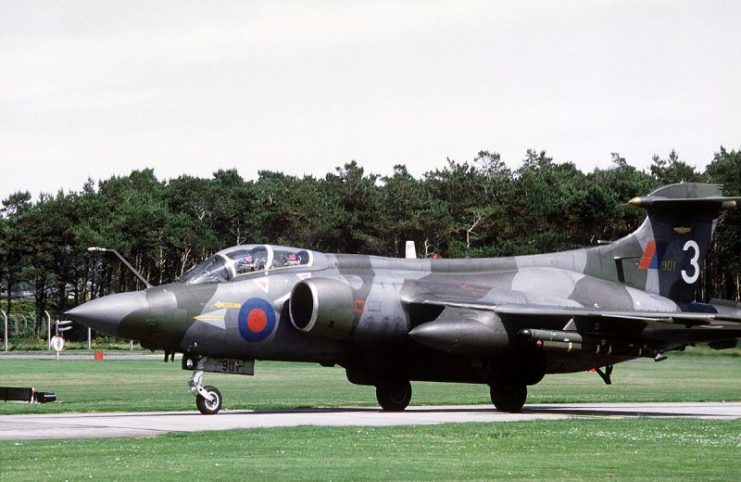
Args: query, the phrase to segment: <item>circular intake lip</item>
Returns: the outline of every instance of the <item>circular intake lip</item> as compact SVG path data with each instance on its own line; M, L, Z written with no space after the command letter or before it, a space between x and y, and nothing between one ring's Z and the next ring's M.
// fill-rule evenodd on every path
M304 332L310 332L313 328L317 321L318 315L318 293L316 288L312 283L303 281L296 284L293 289L289 301L289 312L292 325L297 329Z

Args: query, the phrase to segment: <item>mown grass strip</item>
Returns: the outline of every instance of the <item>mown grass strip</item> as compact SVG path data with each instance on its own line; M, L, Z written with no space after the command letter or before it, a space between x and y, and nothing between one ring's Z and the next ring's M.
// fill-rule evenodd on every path
M1 442L2 480L154 480L198 479L211 480L380 480L539 479L609 479L735 480L741 472L741 421L669 419L595 420L576 419L556 422L530 422L375 428L359 427L336 428L308 427L169 435L147 439L11 442Z
M180 369L180 365L153 360L105 360L101 362L90 360L20 360L4 357L0 362L0 386L31 386L56 393L59 401L42 405L0 403L0 414L111 411L194 410L194 400L185 383L191 373ZM741 401L741 357L676 356L661 364L648 360L638 360L618 365L613 375L614 385L604 385L596 374L586 373L547 376L539 385L530 388L528 403L600 402ZM376 406L373 387L356 386L347 382L343 368L297 363L257 362L255 377L206 374L206 383L217 386L224 395L224 409L272 409L305 407ZM479 385L414 382L412 405L464 404L490 404L487 386Z

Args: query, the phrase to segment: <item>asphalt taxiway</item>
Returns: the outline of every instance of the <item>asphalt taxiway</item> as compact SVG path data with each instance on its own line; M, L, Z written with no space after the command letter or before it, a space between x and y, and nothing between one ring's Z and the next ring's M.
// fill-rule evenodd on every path
M669 417L723 419L729 420L741 418L741 402L725 403L707 403L534 404L526 406L520 414L498 412L488 405L410 407L404 412L385 412L375 408L351 407L264 411L223 411L217 415L207 416L194 412L90 413L74 413L39 415L12 415L0 416L0 440L69 439L97 438L146 437L175 432L189 432L311 425L320 426L368 426L423 425L472 422L485 423L537 420L557 420L575 418L602 418Z

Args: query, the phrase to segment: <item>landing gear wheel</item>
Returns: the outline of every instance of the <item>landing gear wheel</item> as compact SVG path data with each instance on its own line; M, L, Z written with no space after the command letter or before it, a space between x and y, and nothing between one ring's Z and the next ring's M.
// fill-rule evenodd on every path
M204 389L212 399L210 400L206 399L205 397L199 394L196 397L196 405L200 412L205 415L211 415L219 413L222 403L222 397L220 392L216 387L210 386L205 386Z
M389 382L376 386L376 393L377 401L384 411L403 411L410 403L412 395L412 389L409 381L398 381L396 382Z
M492 402L497 410L504 412L520 412L527 398L527 386L524 384L508 383L504 383L490 386L490 394Z

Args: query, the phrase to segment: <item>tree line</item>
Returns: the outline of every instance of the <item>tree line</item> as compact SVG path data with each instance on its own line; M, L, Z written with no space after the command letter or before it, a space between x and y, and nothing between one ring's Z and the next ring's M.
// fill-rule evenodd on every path
M324 251L403 256L406 240L415 240L419 256L470 257L519 255L584 247L623 236L638 227L645 213L626 204L631 197L645 194L663 184L686 181L723 183L727 195L741 195L741 152L721 148L702 173L684 163L673 150L666 159L655 156L648 172L638 170L617 153L612 154L612 167L585 173L569 162L557 163L543 151L528 150L519 168L510 170L495 152L481 151L472 161L448 160L445 166L414 177L400 164L387 177L368 172L354 160L321 178L292 176L272 171L260 171L256 180L244 180L236 170L220 170L208 179L185 175L163 182L149 168L96 182L88 180L80 191L41 195L35 202L28 191L19 191L2 200L0 215L0 292L4 292L6 312L13 309L12 293L24 285L31 288L39 321L44 310L58 314L88 299L114 292L141 288L139 281L114 259L86 251L91 245L119 250L153 285L174 280L207 255L234 244L273 243ZM741 217L738 211L728 213L719 224L698 297L718 296L738 300L741 280Z

